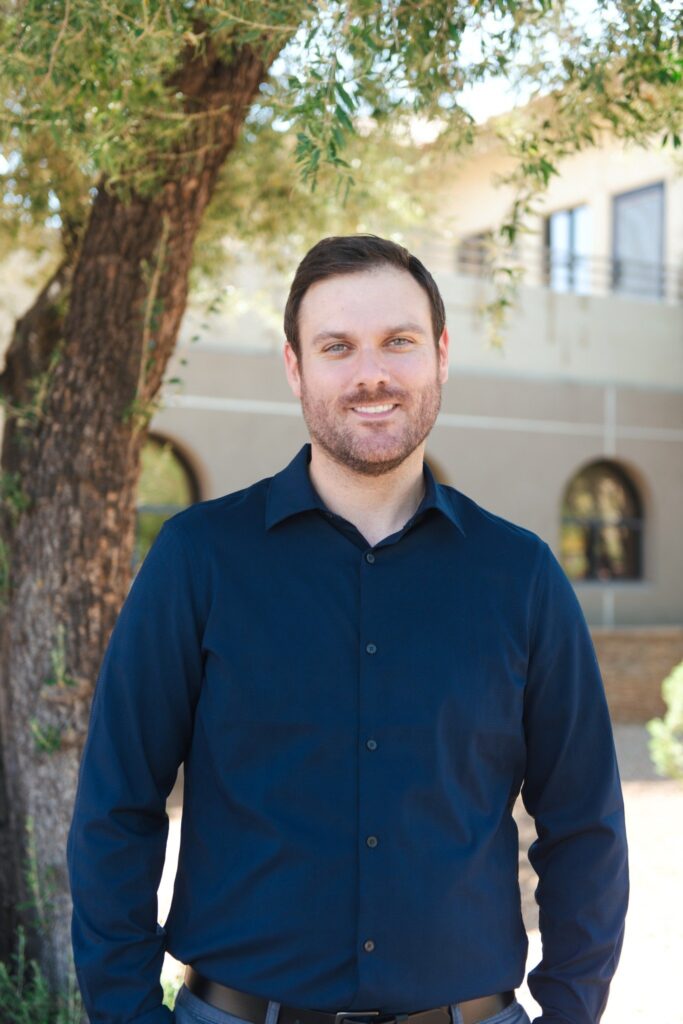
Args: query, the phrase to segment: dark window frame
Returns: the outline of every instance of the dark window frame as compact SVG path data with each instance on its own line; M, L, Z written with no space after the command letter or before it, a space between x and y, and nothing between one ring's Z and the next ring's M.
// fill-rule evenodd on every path
M639 298L650 298L660 300L666 298L666 268L665 264L666 244L665 234L666 228L666 181L662 179L646 185L613 194L611 206L611 274L610 287L612 292L626 297ZM637 292L620 291L618 287L620 270L619 265L620 261L617 256L617 232L618 226L617 209L619 202L638 194L656 191L661 194L662 200L660 208L659 239L659 260L653 266L658 268L658 290L656 295L647 294L639 296Z
M569 247L567 268L568 278L566 294L577 294L578 272L588 264L589 274L591 266L592 257L588 254L580 254L576 252L576 211L590 208L590 204L584 200L567 207L561 207L544 215L543 232L542 277L545 287L560 291L554 288L552 283L553 263L551 243L551 222L553 217L562 214L569 214ZM589 294L592 289L589 283Z
M644 530L645 523L643 500L636 484L628 470L615 459L599 458L586 463L571 476L564 489L560 527L560 559L567 574L574 585L590 584L609 585L641 584L644 580L643 564ZM569 492L577 478L590 471L604 467L605 474L617 479L627 494L636 514L622 515L618 521L614 522L596 515L584 516L564 513L564 507L568 499ZM604 576L598 572L600 534L606 528L615 526L629 531L627 548L632 559L628 574ZM589 566L589 574L582 576L573 575L564 558L564 530L569 526L579 527L588 537L587 555Z
M479 277L484 276L490 271L490 261L487 250L487 245L493 238L495 231L491 228L486 228L463 236L459 241L455 251L455 268L457 273Z

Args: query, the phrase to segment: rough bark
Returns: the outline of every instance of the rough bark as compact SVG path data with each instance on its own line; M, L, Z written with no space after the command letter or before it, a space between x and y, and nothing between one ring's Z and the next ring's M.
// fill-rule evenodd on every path
M0 382L7 413L2 448L3 498L0 518L5 567L0 658L0 784L0 921L6 957L15 926L21 921L29 927L34 951L54 990L65 985L70 967L70 902L65 859L65 846L93 688L107 641L130 582L140 449L185 307L194 240L221 166L234 145L246 112L267 70L266 61L247 45L235 50L231 61L219 60L210 47L202 55L188 54L171 86L185 92L187 113L215 111L214 117L195 116L181 152L154 195L117 196L102 183L93 201L90 218L72 265L61 267L28 314L18 323ZM33 855L37 888L26 879Z

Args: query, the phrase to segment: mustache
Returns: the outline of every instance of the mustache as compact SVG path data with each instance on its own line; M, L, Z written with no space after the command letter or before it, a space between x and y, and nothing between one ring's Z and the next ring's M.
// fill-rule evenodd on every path
M374 395L363 393L349 398L345 400L346 404L350 407L364 404L397 403L401 401L404 397L403 393L382 391Z

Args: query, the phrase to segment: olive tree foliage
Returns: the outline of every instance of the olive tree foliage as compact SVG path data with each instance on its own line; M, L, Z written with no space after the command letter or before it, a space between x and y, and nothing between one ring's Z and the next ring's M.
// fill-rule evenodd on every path
M251 246L291 255L325 230L351 229L389 195L401 206L401 196L415 200L407 220L426 212L439 154L470 148L481 129L460 102L465 88L500 77L514 85L530 83L541 101L493 129L516 162L508 180L516 186L516 198L499 236L510 242L564 155L598 143L603 132L642 143L655 138L679 146L683 111L681 29L675 4L640 0L597 0L591 7L544 0L486 0L470 3L435 0L355 0L312 3L301 0L185 0L7 0L0 4L0 152L4 155L0 229L2 242L39 246L52 225L65 252L75 251L85 227L94 190L105 188L122 196L153 191L164 181L187 171L212 141L205 128L220 111L193 108L183 91L174 88L174 72L189 48L199 55L211 45L228 63L245 43L263 55L271 70L247 116L241 137L218 182L196 249L198 265L207 271L226 255L212 245L226 234L248 240ZM417 115L441 127L437 142L420 153L409 142L409 121Z

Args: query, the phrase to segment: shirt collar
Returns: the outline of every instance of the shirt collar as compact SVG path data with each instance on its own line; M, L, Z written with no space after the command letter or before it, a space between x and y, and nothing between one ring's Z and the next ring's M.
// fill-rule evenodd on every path
M295 514L314 509L329 511L313 486L308 470L311 454L311 446L310 442L303 445L297 454L285 468L272 477L266 499L266 529ZM433 507L445 516L465 535L462 518L457 508L458 492L451 488L447 488L437 482L427 462L423 462L425 493L415 516Z

